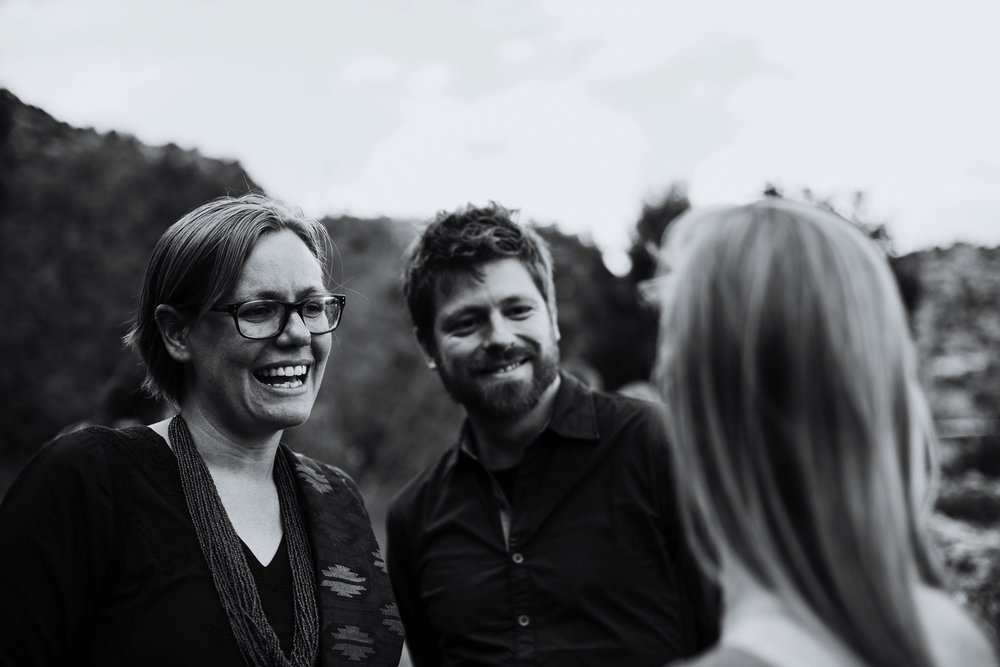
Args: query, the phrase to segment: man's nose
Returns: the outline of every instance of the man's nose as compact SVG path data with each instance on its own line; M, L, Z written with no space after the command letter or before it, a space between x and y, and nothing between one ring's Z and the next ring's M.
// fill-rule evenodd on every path
M495 314L490 317L490 325L488 333L488 343L493 346L509 347L517 342L517 337L513 323L501 314Z

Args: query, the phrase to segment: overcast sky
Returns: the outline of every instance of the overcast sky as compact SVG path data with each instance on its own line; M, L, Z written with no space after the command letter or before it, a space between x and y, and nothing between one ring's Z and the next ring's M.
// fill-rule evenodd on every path
M848 198L856 189L868 192L871 217L886 221L900 251L963 240L1000 245L1000 4L994 0L918 2L764 0L676 2L649 0L323 0L0 0L0 86L72 125L127 132L152 145L173 142L212 157L237 159L267 191L317 216L340 213L425 218L440 209L492 199L523 210L523 217L589 237L603 248L612 267L624 269L622 254L643 201L660 195L672 181L685 182L695 205L744 201L757 196L766 182Z

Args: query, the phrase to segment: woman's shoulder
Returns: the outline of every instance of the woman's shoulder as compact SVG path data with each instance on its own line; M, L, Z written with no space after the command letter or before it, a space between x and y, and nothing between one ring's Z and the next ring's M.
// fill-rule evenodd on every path
M945 592L935 588L921 586L917 592L917 603L919 607L926 636L932 652L938 664L959 665L981 665L985 667L1000 665L1000 659L985 630L950 596Z
M771 667L770 663L763 661L749 653L736 648L726 647L717 647L689 661L678 663L670 663L670 667Z
M361 494L354 480L343 470L332 465L293 451L289 449L288 453L293 472L301 485L311 492L322 494L347 495L358 501L362 501Z

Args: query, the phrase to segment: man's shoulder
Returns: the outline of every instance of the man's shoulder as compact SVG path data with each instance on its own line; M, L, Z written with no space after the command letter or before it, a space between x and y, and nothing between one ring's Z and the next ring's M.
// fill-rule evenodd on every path
M390 502L388 510L388 515L390 522L400 517L412 515L429 499L434 498L437 494L455 460L455 446L451 445L433 463L426 467L409 481L393 498Z
M607 431L610 426L615 428L627 425L645 430L660 439L665 423L665 406L661 403L618 393L594 391L592 393L597 420L602 431Z
M664 408L662 403L647 397L641 397L631 394L594 390L590 390L596 403L608 406L612 410L625 414L639 413L649 415L662 415Z

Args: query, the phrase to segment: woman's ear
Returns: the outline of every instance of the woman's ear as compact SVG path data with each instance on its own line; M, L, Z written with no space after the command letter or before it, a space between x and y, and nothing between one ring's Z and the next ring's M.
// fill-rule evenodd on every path
M156 307L154 318L158 329L168 353L173 360L182 363L190 360L191 355L188 345L188 337L190 329L185 319L177 309L169 305L161 304Z

